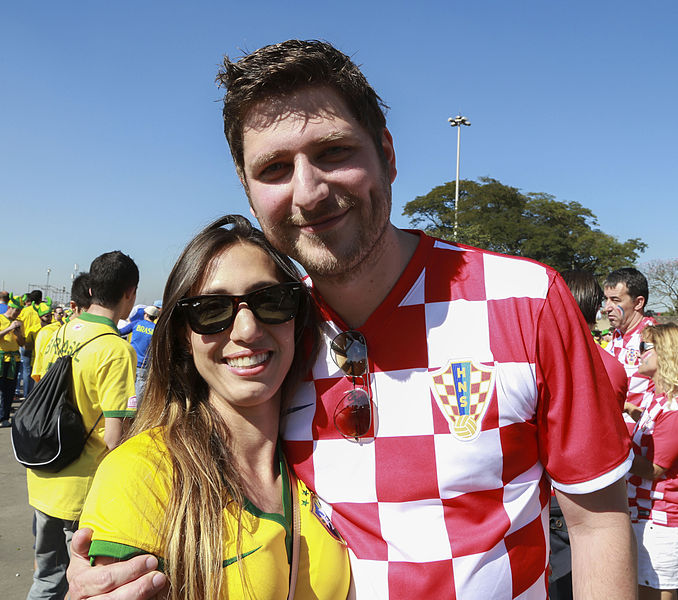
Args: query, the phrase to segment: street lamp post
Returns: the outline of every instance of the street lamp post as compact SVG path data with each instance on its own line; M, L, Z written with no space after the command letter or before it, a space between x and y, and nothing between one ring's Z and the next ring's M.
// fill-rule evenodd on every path
M458 221L459 188L460 182L459 174L460 172L460 137L461 125L470 126L471 124L466 117L459 115L454 118L450 117L448 121L452 127L457 127L457 150L456 173L455 199L454 216L454 231L453 229L454 240L457 241Z

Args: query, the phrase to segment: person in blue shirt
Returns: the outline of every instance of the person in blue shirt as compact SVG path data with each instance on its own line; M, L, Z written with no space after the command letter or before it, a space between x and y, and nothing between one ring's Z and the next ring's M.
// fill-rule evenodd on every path
M10 297L9 292L2 290L4 291L0 291L0 314L4 314L7 311L8 303Z
M133 328L130 343L135 350L137 355L137 368L135 386L138 405L140 403L143 395L143 391L147 376L147 367L150 363L148 354L151 338L155 327L155 323L160 313L159 309L155 306L151 305L144 308L143 318L137 321Z

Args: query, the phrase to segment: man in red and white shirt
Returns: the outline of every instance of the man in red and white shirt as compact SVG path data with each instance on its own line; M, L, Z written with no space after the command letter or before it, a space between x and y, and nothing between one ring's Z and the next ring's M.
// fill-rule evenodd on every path
M615 331L612 341L604 349L617 358L626 371L628 382L627 401L637 406L642 403L645 392L653 391L654 387L651 379L637 373L640 362L640 352L641 332L646 326L656 324L654 318L645 316L644 312L649 297L648 284L644 275L635 268L621 268L610 273L604 283L605 302L603 309Z
M630 444L599 355L571 294L554 270L529 260L508 257L435 239L418 232L399 230L390 222L391 186L396 176L395 148L377 95L349 58L325 42L291 40L251 52L236 63L226 59L218 80L228 89L224 102L225 132L251 207L269 241L301 263L310 276L322 316L323 343L311 374L290 399L282 427L289 462L317 495L349 546L356 596L361 599L546 599L547 593L549 479L556 486L572 537L575 592L581 598L635 598L636 584L624 476L631 462ZM116 598L147 598L157 592L158 574L145 574L145 557L107 571L115 585L132 581ZM353 389L367 395L373 412L365 432L345 438L336 419L337 407ZM75 539L74 600L106 591L102 573L87 572L79 537ZM339 335L352 330L364 371L348 378L331 350Z

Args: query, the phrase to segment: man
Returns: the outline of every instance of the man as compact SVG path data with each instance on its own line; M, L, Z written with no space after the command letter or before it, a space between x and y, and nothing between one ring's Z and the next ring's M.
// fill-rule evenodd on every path
M604 293L606 298L604 308L614 332L612 342L607 345L605 350L615 357L625 368L628 380L627 402L637 407L641 404L645 392L655 389L651 379L637 374L640 363L640 351L641 331L649 325L657 324L653 318L645 316L644 312L649 297L648 284L644 275L635 268L621 268L610 273L604 283Z
M291 41L261 49L234 63L226 59L219 79L227 89L224 105L225 132L253 213L272 244L297 259L310 275L323 318L324 344L310 380L291 399L283 425L286 454L298 474L330 508L332 521L349 546L356 595L361 598L545 598L547 562L548 472L559 491L575 548L575 592L585 598L635 598L635 575L623 477L630 463L628 439L597 351L576 315L577 307L560 278L550 269L529 261L505 257L398 230L390 223L391 185L396 175L395 152L378 97L349 58L326 43ZM161 575L145 572L155 560L141 556L125 564L91 569L77 556L72 569L72 598L90 597L117 586L117 598L150 598L164 582ZM348 360L355 369L349 378L339 368ZM87 541L79 538L76 554L84 553ZM600 435L610 442L599 448Z
M11 406L15 390L18 368L20 364L20 347L24 346L25 340L23 329L23 323L18 319L21 309L20 299L9 296L6 313L0 315L0 428L6 428L11 426L10 419Z
M36 524L35 557L36 568L28 600L43 598L63 599L68 589L65 575L68 563L70 538L76 529L81 509L97 467L107 452L117 446L122 436L124 418L135 416L136 400L134 391L135 357L131 346L119 337L115 324L122 316L127 314L134 303L139 275L137 267L133 260L120 251L102 254L92 262L89 273L91 303L87 311L53 335L46 346L47 367L61 355L76 353L73 362L73 394L86 430L91 432L81 456L58 473L27 470L29 503L35 508Z
M53 317L54 321L59 323L62 324L65 316L65 313L63 307L59 306L57 306L53 311Z
M21 367L19 376L20 380L17 381L16 392L19 396L21 383L24 398L27 397L32 389L34 382L31 378L35 337L40 330L42 325L38 312L38 307L42 302L43 295L41 290L34 290L24 295L24 305L18 318L23 322L23 328L26 341L25 345L21 348Z
M157 307L152 305L144 307L143 318L135 323L132 333L130 342L136 353L137 361L136 382L135 386L138 402L140 402L143 396L143 391L147 377L149 360L148 353L155 324L160 312Z
M57 315L57 311L61 309L62 320L55 319L55 321L42 328L36 337L34 355L35 356L32 374L32 378L37 382L45 373L48 366L49 358L46 352L47 345L53 335L63 324L64 313L63 308L58 307L54 310L54 314ZM71 320L77 318L83 311L88 309L91 303L91 298L89 292L89 279L87 273L80 273L73 281L71 289L71 296L70 305L73 312Z

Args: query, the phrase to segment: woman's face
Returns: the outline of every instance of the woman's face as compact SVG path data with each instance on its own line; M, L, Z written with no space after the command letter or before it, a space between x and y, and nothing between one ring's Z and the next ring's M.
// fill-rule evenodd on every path
M640 357L640 363L637 373L652 378L656 374L657 368L657 356L654 347L646 350Z
M272 408L277 419L279 404L279 390L292 363L294 352L294 319L282 324L270 325L259 322L246 304L240 304L231 327L217 334L201 335L189 330L189 343L195 366L209 387L210 400L223 415L232 410L242 411L258 407ZM193 295L214 294L241 295L282 282L273 260L260 247L247 243L237 243L221 251L209 264L206 281Z

